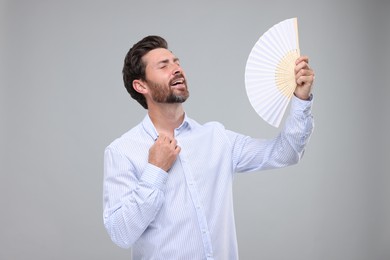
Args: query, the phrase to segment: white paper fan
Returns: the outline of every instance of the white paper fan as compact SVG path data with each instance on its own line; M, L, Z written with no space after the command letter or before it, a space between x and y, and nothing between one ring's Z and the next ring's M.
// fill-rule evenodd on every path
M297 18L292 18L283 21L275 25L262 35L251 50L246 64L245 73L245 82L246 90L250 103L258 114L268 123L275 127L279 126L296 86L295 75L294 71L296 59L300 56L298 36L298 31Z

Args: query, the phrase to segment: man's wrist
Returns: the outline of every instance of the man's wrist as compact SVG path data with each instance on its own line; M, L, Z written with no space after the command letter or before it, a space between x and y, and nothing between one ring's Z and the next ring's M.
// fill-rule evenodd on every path
M304 94L305 95L294 93L294 95L298 98L302 100L307 101L311 100L312 95L310 94L312 93Z

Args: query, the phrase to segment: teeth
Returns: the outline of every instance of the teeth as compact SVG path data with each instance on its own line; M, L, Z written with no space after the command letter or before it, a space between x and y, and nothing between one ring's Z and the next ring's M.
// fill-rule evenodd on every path
M185 81L182 79L175 81L172 83L172 85L179 84L183 83Z

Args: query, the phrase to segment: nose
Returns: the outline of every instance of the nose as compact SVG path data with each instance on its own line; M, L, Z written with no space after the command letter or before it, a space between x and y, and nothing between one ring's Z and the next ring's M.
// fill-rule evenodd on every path
M174 63L172 73L173 75L180 74L182 73L182 69L179 64Z

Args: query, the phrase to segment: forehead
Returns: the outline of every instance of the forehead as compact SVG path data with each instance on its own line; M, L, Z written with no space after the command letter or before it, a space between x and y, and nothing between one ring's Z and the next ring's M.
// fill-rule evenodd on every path
M161 61L169 59L175 59L176 57L172 52L167 49L163 48L158 48L150 51L146 54L142 58L146 65L151 65L156 64Z

